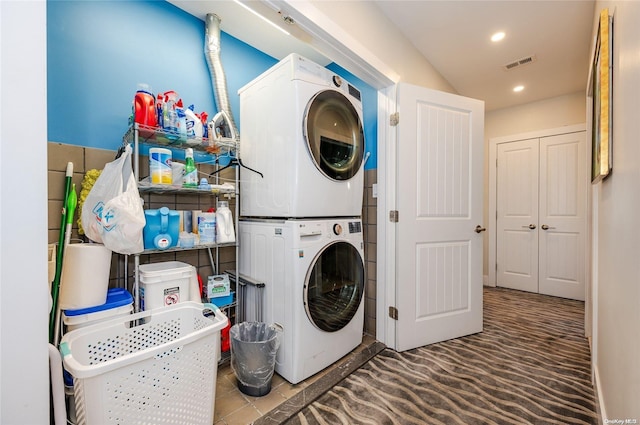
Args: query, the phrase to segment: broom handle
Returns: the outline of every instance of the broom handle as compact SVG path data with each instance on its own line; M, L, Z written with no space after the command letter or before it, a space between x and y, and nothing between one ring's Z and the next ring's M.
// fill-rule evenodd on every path
M60 230L58 246L57 245L56 270L54 280L52 284L52 308L50 313L49 330L49 342L52 343L55 337L56 323L56 313L58 302L59 289L64 251L67 215L67 204L68 198L71 188L71 184L73 173L73 162L68 162L66 170L65 181L65 190L62 209Z

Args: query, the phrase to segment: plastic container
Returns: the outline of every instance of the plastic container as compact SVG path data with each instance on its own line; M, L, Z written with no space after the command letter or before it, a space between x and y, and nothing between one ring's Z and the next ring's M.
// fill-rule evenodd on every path
M221 297L209 298L209 302L221 308L228 306L234 302L235 293L234 291L230 291L229 295Z
M146 223L143 229L143 243L145 249L167 249L178 245L180 221L180 215L178 211L171 210L165 206L158 209L150 209L144 211Z
M122 318L75 330L64 335L60 345L64 366L74 376L75 408L80 423L93 424L130 424L139 423L173 425L181 424L212 425L214 416L217 367L215 356L220 346L220 331L229 323L227 318L216 306L190 302L185 302L174 306L138 313ZM131 323L141 323L132 328Z
M230 280L228 274L222 274L220 275L208 276L207 289L207 295L209 299L221 297L225 297L230 295Z
M156 107L156 102L150 86L148 84L140 83L134 98L134 119L136 123L150 128L140 128L140 134L146 137L154 133L154 129L158 126L157 112Z
M230 351L230 334L229 336L231 324L229 323L226 327L222 329L221 334L221 352L226 352Z
M179 303L190 299L190 284L191 280L195 275L195 268L189 264L175 261L139 265L140 306L142 310L149 310Z
M216 213L216 243L230 243L235 242L235 238L234 223L232 213L228 206L228 201L218 201Z
M108 290L106 303L98 306L84 309L72 310L65 310L62 315L63 321L68 331L102 322L111 319L131 314L133 310L133 298L129 292L122 288L113 288Z
M212 244L216 242L216 213L210 212L201 212L198 216L198 232L200 240L200 244Z
M171 150L164 148L149 148L149 165L151 180L151 184L163 184L172 185L172 154Z
M195 246L195 238L196 238L195 234L186 232L181 232L179 236L179 246L183 248L191 248Z
M246 395L257 397L264 396L270 392L272 379L275 367L275 359L280 343L279 329L272 325L261 322L243 322L233 325L230 330L231 348L231 366L236 376L238 389Z

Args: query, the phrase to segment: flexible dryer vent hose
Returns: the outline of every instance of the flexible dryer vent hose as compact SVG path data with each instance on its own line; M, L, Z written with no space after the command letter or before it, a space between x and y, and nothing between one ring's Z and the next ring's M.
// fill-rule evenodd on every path
M218 111L224 111L228 116L231 123L226 123L235 130L235 135L239 134L231 109L227 88L226 78L220 58L220 24L221 20L219 16L212 13L206 14L205 43L204 49L208 67L211 77L214 90L216 105Z

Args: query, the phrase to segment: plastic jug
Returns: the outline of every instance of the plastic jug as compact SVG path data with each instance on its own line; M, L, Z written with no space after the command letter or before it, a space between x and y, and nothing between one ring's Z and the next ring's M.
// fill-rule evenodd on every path
M179 231L180 217L178 211L173 211L166 207L162 207L159 209L153 209L145 210L146 225L143 230L144 249L166 249L172 247L177 246L179 238Z
M210 212L201 212L198 216L198 232L200 240L200 244L211 244L216 243L216 213Z
M143 126L149 127L151 128L141 128L140 133L145 136L153 134L155 128L158 124L155 98L151 91L151 87L149 85L141 83L138 87L134 100L134 112L135 122Z
M229 209L227 201L218 201L216 213L216 239L217 243L230 243L235 242L234 224L231 210Z

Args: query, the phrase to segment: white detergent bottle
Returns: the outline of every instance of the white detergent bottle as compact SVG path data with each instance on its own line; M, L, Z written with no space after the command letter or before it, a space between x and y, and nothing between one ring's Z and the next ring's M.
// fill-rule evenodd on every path
M230 243L235 242L234 223L231 210L229 209L227 201L218 201L216 213L216 243Z

